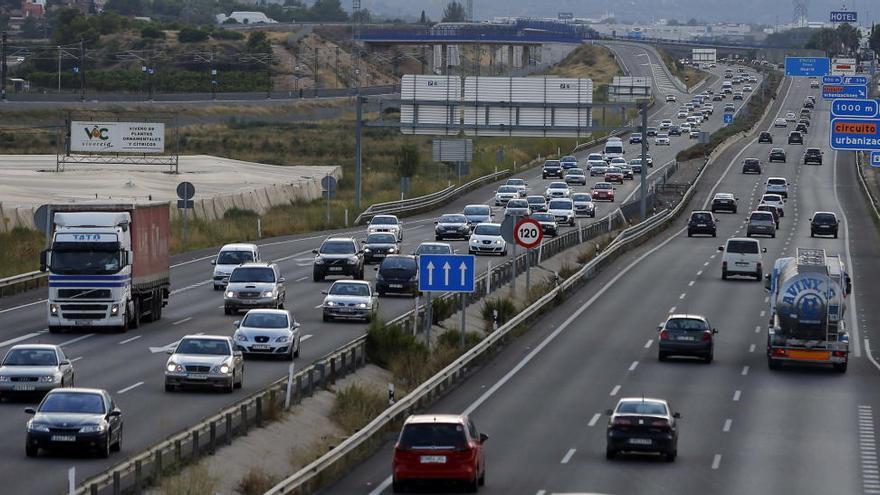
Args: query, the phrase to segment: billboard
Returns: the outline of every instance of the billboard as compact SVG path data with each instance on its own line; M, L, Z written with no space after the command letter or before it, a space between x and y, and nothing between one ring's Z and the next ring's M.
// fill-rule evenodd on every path
M835 58L831 60L831 74L836 75L856 75L857 60L853 58Z
M608 86L608 100L614 102L632 102L649 99L651 95L651 81L646 77L614 76L611 85Z
M694 63L715 63L717 60L717 53L716 49L707 49L693 48L692 51L692 56L691 58Z
M70 128L70 152L96 153L164 153L165 123L118 122L90 121L72 121Z
M473 162L473 141L470 139L434 139L432 142L432 160L436 162Z
M830 23L852 23L854 24L858 22L857 12L853 11L830 11Z
M459 130L448 126L456 126L461 123L461 118L457 107L449 104L461 101L461 80L459 76L403 75L401 81L401 104L400 119L402 134L444 134L453 135L458 134ZM407 100L413 101L408 105Z

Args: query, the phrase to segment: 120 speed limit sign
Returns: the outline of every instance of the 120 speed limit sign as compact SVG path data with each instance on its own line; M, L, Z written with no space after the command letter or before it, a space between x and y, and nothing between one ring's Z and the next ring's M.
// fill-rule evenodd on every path
M514 239L517 244L523 248L530 249L539 246L543 238L543 234L541 226L539 222L533 219L526 218L517 222L514 228Z

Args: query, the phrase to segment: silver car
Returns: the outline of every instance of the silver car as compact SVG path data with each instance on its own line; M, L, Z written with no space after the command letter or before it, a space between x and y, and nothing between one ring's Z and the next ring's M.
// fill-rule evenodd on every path
M526 199L513 199L508 202L505 209L505 214L510 216L519 217L528 216L531 212L529 204Z
M377 295L373 292L370 282L364 281L340 280L333 283L330 289L322 292L325 296L322 306L323 316L323 321L328 322L337 319L357 319L370 323L377 313L378 307Z
M566 172L564 181L568 184L574 184L587 185L587 179L584 170L577 168L571 168Z
M73 367L60 346L44 344L14 345L7 353L0 365L0 398L21 394L45 393L57 387L74 387L74 371Z
M272 263L248 263L236 267L230 276L224 295L224 313L228 315L235 314L241 309L260 308L283 308L284 302L286 298L285 279L280 275L280 271L277 265Z
M574 193L571 198L573 202L575 214L577 216L588 216L594 219L596 214L595 203L593 203L591 195L588 193Z
M249 310L241 321L235 322L234 340L245 355L260 355L281 356L288 360L299 356L301 346L300 325L287 310L260 309Z
M244 366L242 352L235 345L231 337L206 335L189 335L183 337L174 349L167 352L171 355L165 364L165 392L171 392L182 386L197 386L219 388L230 394L236 388L241 388L243 382Z
M488 205L482 204L472 204L465 206L463 213L467 219L469 225L473 226L480 223L491 222L493 218L491 209Z

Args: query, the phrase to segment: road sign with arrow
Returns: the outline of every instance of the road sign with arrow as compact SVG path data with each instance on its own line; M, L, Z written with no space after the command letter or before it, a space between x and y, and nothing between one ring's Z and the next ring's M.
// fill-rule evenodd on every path
M419 260L419 290L423 292L474 292L475 270L475 257L471 255L420 255Z

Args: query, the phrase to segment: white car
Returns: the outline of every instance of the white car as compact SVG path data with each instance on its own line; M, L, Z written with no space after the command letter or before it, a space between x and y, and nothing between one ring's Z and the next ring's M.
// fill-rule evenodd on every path
M784 118L776 118L774 122L774 127L779 128L786 128L788 124L786 119Z
M528 184L524 179L520 178L511 178L507 180L505 185L515 187L519 192L519 196L525 198L528 194Z
M362 320L368 324L376 316L378 309L378 301L376 293L374 293L370 282L361 280L336 280L328 290L322 291L325 297L321 306L323 314L323 321L328 322L338 319L353 319Z
M759 282L763 277L763 258L762 254L766 252L766 248L761 248L759 240L748 238L729 238L726 242L724 246L719 246L718 250L723 252L721 259L722 263L721 274L722 280L726 280L731 275L754 276Z
M569 198L551 199L548 204L548 210L547 212L553 215L559 225L566 224L573 227L575 223L575 214L573 201Z
M609 163L609 167L619 167L623 165L627 165L627 163L626 159L619 157L612 159Z
M797 121L797 117L795 113L791 112L787 112L789 113L786 113L785 120L788 122L795 122Z
M700 133L699 129L694 128L688 134L690 139L696 139L700 137Z
M495 254L503 256L507 256L507 245L501 234L501 225L496 223L483 223L477 225L469 239L468 244L468 250L469 254Z
M586 185L587 181L586 174L583 169L577 168L572 168L565 172L565 182L569 184L573 184Z
M679 128L682 134L684 134L689 133L692 129L692 128L691 124L686 122L686 123L681 124Z
M686 119L688 116L688 112L684 110L677 112L677 118L680 119Z
M235 342L245 355L281 356L287 360L292 360L300 354L301 337L299 329L300 325L288 311L275 309L253 309L248 311L241 321L236 321L234 325L236 329L233 336Z
M677 101L677 97L674 95L673 95L669 94L671 95L666 95L666 102L673 102Z
M668 119L665 119L660 122L659 126L659 130L667 130L671 127L672 123L672 121Z
M656 146L664 145L669 146L670 144L670 140L668 134L663 133L656 135L654 142Z
M595 203L593 203L591 195L588 193L574 193L571 197L574 206L575 216L588 216L594 219L596 214Z
M403 241L402 224L396 215L375 215L368 224L367 234L378 233L380 232L391 233L395 235L399 241Z
M590 176L604 176L605 173L608 167L608 163L604 159L600 162L590 162L590 166L589 170Z
M779 217L784 217L784 200L782 196L778 194L768 194L763 195L759 203L759 204L764 204L774 206L778 209Z
M777 194L783 197L783 198L787 198L787 180L782 177L769 177L766 182L766 190L765 190L767 194Z
M601 153L591 153L587 156L586 163L586 168L589 169L596 164L602 161L602 164L606 163L604 157Z
M749 92L753 91L753 90L752 86L748 85L747 85L742 88L743 93L744 92Z
M551 182L548 186L545 192L545 197L549 199L558 198L568 198L571 193L569 186L564 182Z
M494 202L495 206L506 206L507 202L512 199L515 199L520 197L519 189L514 186L509 186L505 185L499 187L496 192Z
M259 249L255 244L241 243L225 244L218 254L216 259L212 260L210 264L214 265L213 274L213 286L214 290L219 290L227 286L229 277L235 267L244 263L255 262L260 261Z

